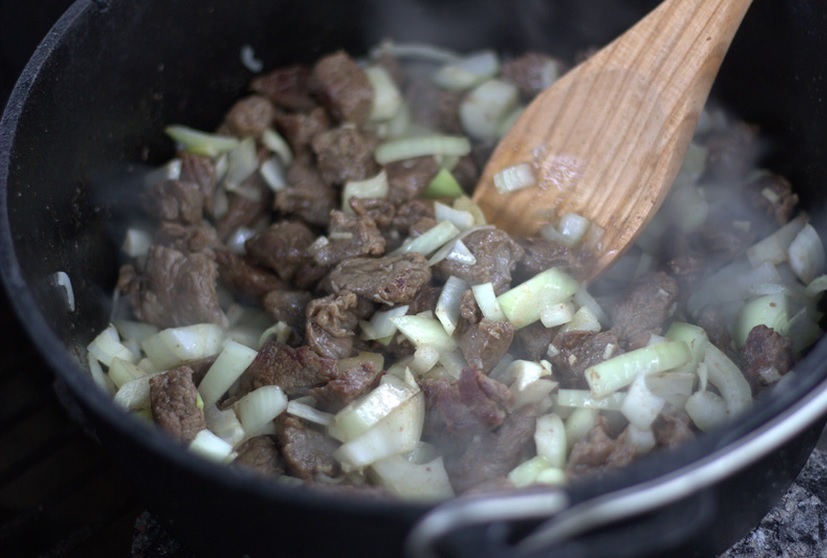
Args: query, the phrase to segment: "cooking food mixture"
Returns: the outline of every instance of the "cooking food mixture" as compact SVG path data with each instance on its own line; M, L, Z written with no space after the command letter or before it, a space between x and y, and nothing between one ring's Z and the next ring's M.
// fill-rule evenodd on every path
M676 446L748 409L756 392L781 381L804 350L821 335L817 302L827 285L822 244L786 178L757 168L758 129L710 108L704 113L682 170L659 214L621 261L588 286L588 244L600 231L579 215L565 215L532 238L514 238L490 225L469 198L488 154L524 105L566 70L562 62L539 52L506 58L489 50L463 55L431 47L387 43L360 61L339 50L310 65L293 65L257 75L213 133L173 125L166 130L179 146L178 156L148 177L143 201L154 228L130 227L123 247L130 260L121 268L113 323L88 346L93 378L127 409L146 416L195 452L238 468L323 489L435 501L471 491L561 483L628 464L643 454ZM507 169L496 178L506 204L510 189L538 187L525 169Z

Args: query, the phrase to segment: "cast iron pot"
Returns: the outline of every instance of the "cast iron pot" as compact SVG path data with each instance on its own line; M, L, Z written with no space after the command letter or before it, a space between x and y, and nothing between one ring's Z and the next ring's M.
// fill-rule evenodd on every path
M622 471L556 491L453 501L439 508L338 498L264 481L208 463L184 451L152 427L120 411L93 383L85 369L85 345L107 324L125 224L135 207L135 176L172 156L173 145L162 134L163 125L176 122L209 129L215 125L252 75L239 60L242 45L250 45L267 68L299 61L309 62L339 47L359 55L386 37L399 41L426 41L465 51L486 46L515 54L533 47L570 58L576 50L609 41L657 3L650 1L500 1L390 0L331 2L260 0L81 0L72 6L41 44L10 97L0 134L0 260L5 287L26 330L71 394L75 413L128 473L148 505L186 545L202 556L394 556L402 554L488 556L710 556L727 548L760 520L796 476L819 436L827 407L827 342L819 342L775 392L729 426L674 451L651 456ZM730 52L713 93L742 118L760 123L770 142L764 163L791 178L822 236L825 232L823 184L827 184L827 60L827 5L818 1L756 0ZM56 271L68 273L77 303L72 311L54 280Z

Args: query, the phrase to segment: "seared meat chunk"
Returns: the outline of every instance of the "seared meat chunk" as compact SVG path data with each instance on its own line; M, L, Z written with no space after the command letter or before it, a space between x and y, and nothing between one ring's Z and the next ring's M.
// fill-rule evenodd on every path
M429 79L415 78L410 83L406 89L404 95L410 109L412 121L419 123L428 128L451 134L464 134L459 115L459 107L462 97L459 93L444 90L438 87Z
M271 103L267 98L257 95L251 95L238 101L233 105L225 116L224 123L232 134L239 137L252 137L257 138L272 125L275 112Z
M310 95L309 82L311 67L301 64L297 64L274 69L252 79L250 86L251 90L267 98L270 102L279 107L298 112L305 112L314 108L315 102Z
M275 126L288 142L296 158L306 163L312 154L311 143L315 136L331 128L331 123L324 108L318 106L306 113L283 113L277 112L274 118Z
M511 286L512 272L524 254L522 247L503 231L492 227L477 230L464 237L463 242L476 259L474 265L446 259L441 261L436 267L438 274L443 277L455 276L463 280L470 285L476 285L491 282L496 293L501 294Z
M517 57L506 61L502 64L502 73L503 79L517 86L522 96L527 99L531 99L544 90L563 73L564 69L562 62L545 54L536 52L527 52Z
M741 370L755 392L762 387L776 382L791 369L794 361L791 342L789 338L783 336L765 325L757 325L750 330L744 346L741 350Z
M524 358L535 361L548 358L549 346L552 342L556 334L556 328L546 328L539 320L516 331L515 340L518 348L516 352Z
M283 281L289 281L300 267L310 261L308 249L315 239L313 232L303 223L296 221L281 221L273 224L265 231L247 240L245 244L246 250L250 257L262 265L276 272Z
M578 279L585 279L588 272L588 259L584 253L561 244L538 236L515 239L525 252L523 256L519 261L514 274L518 281L522 282L535 275L550 268L560 268Z
M555 377L563 388L582 389L589 389L584 376L586 369L621 353L617 337L611 332L568 331L558 333L553 342L558 353L550 359Z
M356 365L341 371L338 376L323 386L311 389L309 395L314 398L319 409L334 413L339 411L349 403L355 400L372 388L379 374L373 362L363 361Z
M608 468L623 467L634 461L636 454L634 448L626 442L625 432L615 439L611 438L606 431L602 416L598 422L589 432L586 438L575 443L570 453L566 468L567 474L572 478L603 471Z
M205 201L205 194L197 183L179 180L164 180L147 189L143 201L146 212L160 220L180 222L186 224L193 224L202 221Z
M319 475L334 477L340 472L338 464L331 455L338 448L338 443L324 434L307 426L302 420L291 416L287 416L278 421L277 436L280 452L283 457L287 473L303 480L312 481Z
M470 367L462 370L459 380L454 381L444 378L425 378L420 382L426 397L426 406L430 423L427 428L441 438L443 429L450 436L469 437L488 432L500 425L506 418L508 408L513 401L513 396L508 387L496 380L491 379L478 369Z
M200 431L206 428L204 415L197 402L198 394L197 389L193 381L193 370L187 366L181 366L153 376L149 379L151 408L154 422L163 430L185 444L191 442Z
M678 288L676 280L663 272L650 272L634 282L627 292L610 310L613 324L611 330L617 337L624 349L630 350L646 346L652 334L661 334L665 323L673 311L678 294Z
M799 201L798 195L792 191L792 184L784 177L777 174L764 174L745 184L743 188L747 200L751 207L772 218L776 224L782 225L788 222Z
M244 299L257 301L270 291L284 289L286 285L280 278L271 271L254 263L249 257L243 257L224 251L216 252L216 259L222 284Z
M307 305L306 326L306 334L307 344L322 357L333 359L341 359L351 356L353 349L353 336L358 322L358 318L355 311L357 306L357 295L351 292L345 291L322 298L313 300Z
M416 199L402 204L398 207L392 223L394 228L406 235L412 226L424 218L435 218L435 209L432 201L420 199Z
M349 203L355 214L361 217L368 217L372 219L377 227L381 229L389 227L393 221L396 210L395 206L387 200L379 198L365 198L351 197Z
M316 169L298 160L290 165L287 174L288 187L278 192L275 197L275 208L287 215L294 215L311 225L326 226L329 220L330 212L338 207L338 194L336 190L324 182Z
M355 181L364 180L378 174L379 168L373 157L373 152L377 144L376 137L361 132L352 126L344 125L315 135L311 142L313 150L316 156L317 165L323 180L329 184L343 184L349 181Z
M329 278L330 284L334 292L351 291L374 302L388 304L405 304L410 302L421 288L431 281L431 271L426 258L419 252L399 255L376 258L357 257L346 260L338 264L331 272Z
M162 222L156 231L154 243L172 248L184 253L204 252L214 248L220 243L215 229L205 221L192 225L184 225L172 222Z
M185 254L177 250L154 244L149 250L143 272L140 276L134 276L129 284L124 284L123 276L119 281L119 286L129 295L133 310L137 318L162 328L175 327L200 323L224 324L227 319L219 305L217 291L218 267L212 255L203 253Z
M327 243L317 246L312 246L310 251L314 259L319 265L332 266L348 258L359 256L378 256L384 254L386 242L372 218L365 216L356 216L335 210L331 212Z
M324 385L338 375L336 361L321 357L307 345L295 348L269 340L260 349L255 359L240 378L239 391L242 395L266 385L277 385L291 398L307 395L310 389Z
M385 165L389 186L388 198L391 203L399 205L412 200L421 194L425 190L440 169L433 155L391 163Z
M373 88L364 70L343 50L322 58L314 65L311 77L311 91L339 122L350 122L356 124L362 124L366 123L371 112L373 100Z
M656 440L657 447L675 448L694 438L695 434L691 426L691 420L686 412L676 409L668 404L652 425L652 429Z
M274 477L284 474L284 465L281 457L274 437L267 435L260 435L249 439L242 443L237 449L237 456L233 461L233 465L240 467L247 468L267 477Z
M260 219L266 216L272 205L272 195L259 173L254 173L242 183L241 187L255 195L242 195L232 192L227 193L227 211L216 221L216 228L220 238L225 239L240 228L251 226Z
M281 321L287 324L292 328L294 332L301 333L305 331L306 315L306 309L312 298L311 293L307 291L295 290L274 290L267 293L262 300L262 304L266 312L277 322Z
M508 321L495 321L483 318L480 322L468 325L462 331L458 340L459 347L469 365L476 367L485 373L489 372L502 358L508 350L514 336L514 326Z
M458 459L450 459L446 464L452 486L457 493L463 493L504 476L526 458L526 452L532 449L533 439L538 413L534 405L526 405L508 415L497 430L486 433L473 439Z
M194 183L198 185L204 196L204 205L205 211L210 215L212 211L213 203L217 188L217 177L214 163L209 157L197 155L185 152L180 155L181 161L181 170L179 180Z

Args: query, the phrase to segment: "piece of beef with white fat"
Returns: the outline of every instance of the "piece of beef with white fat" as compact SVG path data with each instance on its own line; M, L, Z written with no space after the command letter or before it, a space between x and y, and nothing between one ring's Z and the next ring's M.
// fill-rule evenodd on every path
M250 95L235 102L224 117L224 124L233 135L243 138L248 137L259 138L265 130L272 126L275 111L271 102L265 97L258 95Z
M332 54L325 56L316 62L311 73L310 86L312 93L337 121L357 124L365 124L370 116L373 104L374 91L366 72L345 51L339 51Z
M148 214L162 221L173 221L188 224L199 223L203 218L203 212L205 204L205 195L198 183L180 180L169 179L161 181L144 190L143 205Z
M342 359L352 355L354 344L354 333L358 324L358 318L356 314L357 302L357 295L352 292L344 291L321 298L312 300L307 306L306 313L306 343L322 357L333 359Z
M360 256L380 256L385 253L386 241L371 217L348 214L337 210L331 211L327 241L322 243L314 243L309 250L314 259L319 265L332 266L345 259Z
M317 408L323 411L335 413L339 411L347 405L369 391L376 383L380 371L376 369L375 363L367 361L361 361L341 371L338 376L323 386L310 389L309 394L316 402Z
M250 257L237 255L226 251L220 251L215 253L219 270L219 274L222 284L244 300L257 302L268 293L272 291L285 289L287 285L273 271L256 264Z
M274 271L283 281L290 281L298 269L311 260L308 249L317 236L303 223L296 221L279 221L271 225L264 231L255 235L245 242L245 248L247 253L254 261L267 268Z
M532 449L538 411L534 405L526 405L508 415L497 430L473 438L460 457L447 459L446 466L451 484L457 493L464 493L503 477L527 457L527 453Z
M311 225L323 227L328 224L331 211L338 208L339 198L337 190L323 181L317 169L304 162L296 160L289 167L287 173L287 187L277 192L275 196L274 208L287 216L295 216Z
M468 324L460 331L457 343L468 364L478 368L485 373L490 372L502 358L508 350L514 337L514 326L508 321L496 321L483 318L480 322Z
M193 370L187 366L181 366L153 376L149 380L151 410L154 422L163 430L176 439L186 444L190 443L200 431L206 428L205 418L202 410L198 404L198 394L196 386L193 380Z
M610 331L616 335L623 349L630 350L642 347L648 344L652 334L660 335L668 318L673 314L679 293L677 281L664 272L657 271L647 273L633 283L620 299L609 308L612 326Z
M295 64L287 66L280 67L257 76L251 80L250 85L251 90L265 97L272 103L278 107L297 112L306 112L311 110L317 105L310 94L309 83L312 68L303 64Z
M395 304L406 304L412 301L419 290L431 281L431 270L426 257L418 253L408 253L377 258L360 257L352 258L339 263L329 274L329 283L334 292L351 291L371 301L390 305Z
M555 377L560 383L560 387L571 389L589 389L585 376L585 370L597 364L622 353L617 337L611 332L568 331L558 333L555 337L553 343L556 354L550 360Z
M331 454L340 446L335 440L312 428L299 418L288 416L277 417L277 437L279 449L284 461L287 474L306 481L314 481L318 476L335 477L340 473L340 467Z
M510 288L512 279L512 273L524 254L522 247L503 231L489 226L472 232L463 237L462 241L477 261L471 264L448 259L444 259L435 266L437 275L444 278L454 276L471 285L476 285L491 282L496 294L501 294Z
M316 157L316 164L323 180L329 184L335 184L342 185L350 181L360 181L375 176L379 171L379 165L374 161L373 153L378 143L377 139L374 135L360 131L352 126L344 125L319 133L313 137L311 144Z
M458 380L447 378L423 378L420 383L426 398L426 407L427 411L426 428L428 435L441 439L468 438L491 431L503 423L513 402L513 395L507 386L496 380L490 378L477 368L469 367L463 369Z
M794 362L791 340L765 325L761 324L752 328L740 353L740 362L742 370L753 391L757 392L761 388L776 382L791 370Z
M236 450L238 456L232 461L232 466L251 470L266 477L277 477L285 473L284 462L280 455L275 437L267 435L259 435L251 438L243 442Z
M319 387L336 378L339 373L335 360L322 357L306 345L296 348L272 340L264 343L253 361L241 376L239 383L238 398L265 385L277 385L291 398L307 395L312 388Z
M225 324L227 319L220 307L217 293L218 267L212 254L202 253L185 254L175 249L153 244L148 251L143 271L139 273L130 265L122 267L118 288L128 296L137 319L163 328L176 327L202 323Z
M389 163L385 165L389 187L388 196L389 201L397 206L413 200L422 194L439 171L439 166L432 155Z

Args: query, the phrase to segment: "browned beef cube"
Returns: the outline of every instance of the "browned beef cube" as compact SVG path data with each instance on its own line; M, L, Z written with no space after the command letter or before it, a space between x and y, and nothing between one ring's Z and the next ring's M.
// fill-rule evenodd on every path
M179 180L187 182L191 182L197 184L204 195L204 206L205 210L208 214L212 214L213 201L217 187L217 177L214 163L209 157L196 155L184 152L181 156L181 170Z
M416 199L404 203L399 206L393 219L393 227L404 235L408 235L410 228L417 222L426 217L434 218L435 214L434 202L421 199Z
M292 111L305 112L314 108L315 102L310 95L308 82L312 69L307 65L296 64L275 69L254 78L251 82L251 89L267 98L274 104Z
M341 359L351 356L353 349L353 336L359 319L356 314L357 300L357 295L351 292L342 292L313 300L307 305L306 328L306 334L307 344L316 352L323 357L334 359Z
M314 66L311 79L311 89L313 93L335 118L340 122L350 122L356 124L362 124L366 123L371 113L374 93L373 88L364 70L344 51L339 51L333 54L321 58Z
M649 341L652 334L662 334L665 323L675 308L675 303L678 297L678 286L676 280L663 272L650 272L635 281L619 301L610 308L610 315L613 323L611 330L617 337L624 349L629 350L645 346Z
M415 78L410 81L405 91L404 95L410 109L412 121L427 128L450 134L464 134L459 115L459 108L462 97L457 93L444 90L436 86L430 79L422 78Z
M785 337L765 325L759 325L751 328L744 346L741 350L741 369L754 391L776 382L791 369L794 361L791 342L789 338Z
M310 145L314 137L331 127L331 123L323 107L317 107L307 113L277 113L274 118L277 130L283 135L290 145L295 155L300 159L310 152Z
M241 187L249 191L252 195L243 195L232 192L227 193L228 203L228 210L216 221L216 228L221 239L225 239L240 228L251 226L268 213L272 205L272 194L259 173L255 173L242 183Z
M247 254L260 264L276 272L282 280L289 281L297 270L311 259L307 249L315 239L314 233L304 224L296 221L280 221L271 225L267 230L252 237L246 241L245 246Z
M287 178L288 185L286 189L277 192L275 199L275 208L285 214L294 215L311 225L326 226L329 220L331 211L337 208L339 203L337 190L324 182L316 169L298 161L294 161L288 169Z
M355 400L372 388L379 374L373 363L364 361L357 365L340 372L337 377L321 387L311 389L309 395L315 399L319 409L334 413L339 411L349 403Z
M388 304L405 304L410 302L421 288L431 281L431 271L426 258L420 253L411 253L377 258L358 257L346 260L338 264L329 274L329 282L334 292L351 291L374 302Z
M557 328L546 328L539 320L516 331L515 336L515 344L517 348L515 353L526 359L533 360L548 359L548 354L549 346L552 342L557 332Z
M615 439L611 438L606 430L602 419L598 419L598 424L593 427L586 438L575 443L570 453L566 466L566 473L573 478L602 471L606 469L626 466L636 458L635 448L626 442L625 431Z
M233 466L244 467L264 476L271 477L278 476L284 474L284 463L279 453L276 441L273 437L266 435L261 435L249 439L242 443L237 449L237 456L233 461Z
M294 290L274 290L266 294L262 300L262 304L265 310L274 320L283 322L287 324L298 334L303 333L305 329L306 317L306 307L312 299L312 295L308 291Z
M356 215L367 217L371 218L379 229L384 229L390 226L393 221L396 211L395 206L387 200L379 198L366 198L350 197L350 205Z
M385 165L389 186L388 198L391 203L398 205L408 202L421 195L433 179L439 170L439 166L433 156L427 156L390 163Z
M524 252L520 245L516 242L506 233L492 227L474 231L463 238L463 242L476 259L474 265L446 259L442 260L436 267L438 274L442 277L456 276L470 285L474 285L491 282L496 293L500 294L510 288L512 275L517 263L523 256Z
M586 275L587 255L579 251L536 235L535 237L525 237L516 239L524 251L524 255L520 260L515 271L515 276L521 282L541 272L554 267L560 268L576 278L584 279Z
M239 388L240 396L265 385L277 385L291 398L307 395L310 389L321 386L338 376L338 370L335 360L324 358L307 346L295 348L269 340L260 349L255 359L240 378Z
M555 377L560 383L561 387L576 389L589 389L585 377L585 370L612 357L622 353L617 337L611 332L568 331L558 333L555 337L553 343L558 352L555 356L550 359Z
M502 75L503 79L517 86L524 98L531 99L545 89L548 85L547 80L549 66L553 67L554 77L562 74L565 68L562 62L545 54L536 52L527 52L517 57L506 61L502 65Z
M199 223L202 219L205 200L204 192L197 183L179 180L164 180L154 185L147 190L144 197L144 207L148 213L159 220L176 221L187 224Z
M324 266L332 266L345 259L360 256L378 256L384 254L386 242L372 218L347 214L334 209L331 213L328 235L329 242L319 247L311 247L311 253L317 263Z
M272 125L275 112L271 102L263 96L253 95L239 100L233 105L225 116L224 123L233 135L240 137L252 137L257 138Z
M667 407L660 413L655 421L652 425L652 429L655 437L657 446L667 448L676 448L695 437L695 433L692 429L691 420L687 413L682 410L676 409L667 403Z
M288 416L281 420L277 432L277 437L280 450L285 462L285 467L288 474L304 480L311 481L316 479L318 475L324 475L328 477L335 477L341 470L332 455L339 445L336 441L322 433L307 426L300 419Z
M286 285L275 273L256 264L248 257L243 257L224 251L220 251L215 254L219 270L219 275L223 284L235 293L250 301L256 301L271 291L284 289Z
M377 143L375 136L363 133L354 127L345 125L315 135L312 141L312 147L315 154L318 168L324 181L330 184L343 184L349 181L355 181L364 180L375 175L379 172L379 167L372 156Z
M187 443L191 442L200 431L206 428L204 416L197 402L198 393L192 378L193 372L189 366L182 366L151 377L149 381L151 408L154 422L163 430L182 442Z
M752 208L772 218L776 224L782 225L788 222L799 201L798 195L792 191L792 185L786 178L776 174L764 174L746 183L743 187L746 199Z
M219 243L217 232L208 222L204 221L194 225L184 225L172 222L162 222L156 231L154 243L172 248L184 253L202 252L214 249Z
M163 328L189 325L199 323L209 323L224 324L226 318L219 305L217 291L218 267L212 255L203 253L185 254L177 250L153 244L148 253L144 269L139 281L138 288L129 288L131 301L137 318Z
M490 372L502 358L508 350L514 337L514 326L508 321L494 321L483 318L480 322L469 325L462 330L458 340L459 347L469 365L476 367L486 373Z

